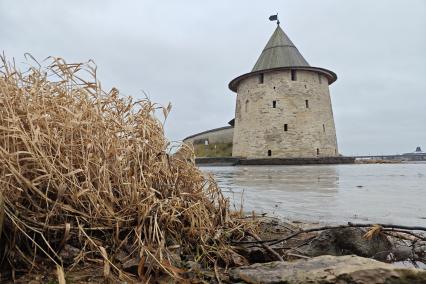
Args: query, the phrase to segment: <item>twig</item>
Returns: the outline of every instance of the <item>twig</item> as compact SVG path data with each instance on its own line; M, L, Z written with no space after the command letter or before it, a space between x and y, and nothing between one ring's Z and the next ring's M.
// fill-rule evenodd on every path
M310 257L298 254L290 253L288 253L285 255L292 256L305 259L310 259Z
M222 282L219 275L217 268L217 259L214 265L214 270L215 276L218 282L218 284L222 284Z
M259 241L262 247L268 251L273 255L275 256L277 260L282 261L284 261L282 257L268 245L264 243L263 242L257 235L249 231L247 231L247 233L258 241Z
M274 239L266 241L262 241L262 243L269 243L270 241L270 245L273 245L281 242L286 241L303 233L313 232L317 231L321 231L329 229L345 228L349 226L346 225L343 225L339 226L325 226L317 228L313 228L299 231L291 234L283 238L279 239Z

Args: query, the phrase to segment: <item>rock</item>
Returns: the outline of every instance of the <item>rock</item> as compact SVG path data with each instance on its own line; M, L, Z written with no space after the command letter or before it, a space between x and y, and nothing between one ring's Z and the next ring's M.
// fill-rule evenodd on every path
M70 264L74 262L74 258L76 258L81 252L81 250L75 247L68 244L65 244L61 251L59 252L59 256L60 256L64 264Z
M305 254L310 256L331 255L337 256L353 254L365 257L371 257L380 260L385 260L392 251L392 243L388 240L386 236L379 235L368 240L363 237L365 231L360 228L352 228L348 228L327 230L323 232L309 243L308 247L304 251Z
M290 284L295 283L325 284L334 283L343 284L347 283L366 284L375 283L379 284L390 283L394 284L403 283L417 284L426 283L426 271L418 269L401 268L374 260L353 255L341 256L333 256L325 255L306 260L300 260L292 262L273 262L258 264L236 268L230 271L230 279L235 282L244 283L274 284L282 283L286 283Z
M393 250L393 257L389 260L399 261L403 261L414 257L414 253L412 248L406 245L396 245Z
M415 247L414 248L414 252L420 256L426 257L426 241L424 241L416 243Z

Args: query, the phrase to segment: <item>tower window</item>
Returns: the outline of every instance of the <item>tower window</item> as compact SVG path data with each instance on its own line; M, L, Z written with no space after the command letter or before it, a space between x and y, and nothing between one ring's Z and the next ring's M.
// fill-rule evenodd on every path
M305 100L305 104L306 108L309 108L309 101L307 100Z
M270 150L268 150L267 154L268 156L272 156L272 151Z
M288 131L288 124L284 124L284 131Z
M323 124L323 132L325 132L325 124Z
M262 73L260 74L259 75L259 84L263 84L264 82L264 74Z
M321 74L318 73L318 78L319 84L322 84L322 81Z
M249 100L246 100L245 105L245 112L249 111L248 110Z
M296 81L297 79L297 75L296 70L291 70L291 79L292 81Z
M320 153L320 151L318 147L316 150L317 155L321 154Z
M272 100L272 107L275 108L276 108L277 102L275 99L273 102Z

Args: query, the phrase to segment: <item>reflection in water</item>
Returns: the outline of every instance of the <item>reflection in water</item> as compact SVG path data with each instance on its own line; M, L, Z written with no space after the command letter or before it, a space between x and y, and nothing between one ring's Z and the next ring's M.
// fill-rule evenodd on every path
M238 210L243 197L244 211L254 211L287 218L294 219L332 223L345 223L349 221L370 222L389 222L410 225L426 225L426 163L421 164L384 164L362 165L326 165L304 166L251 166L229 167L200 167L203 171L214 175L226 196L230 197L232 202Z

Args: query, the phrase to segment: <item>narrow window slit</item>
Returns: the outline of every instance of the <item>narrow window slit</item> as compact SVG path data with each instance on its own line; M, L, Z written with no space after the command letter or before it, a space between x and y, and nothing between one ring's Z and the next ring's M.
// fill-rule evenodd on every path
M272 107L275 108L276 108L277 102L275 99L272 103Z
M309 108L309 101L307 100L305 100L305 104L306 108Z
M292 81L296 81L297 79L297 74L296 70L291 70L291 79Z
M259 75L259 84L263 84L264 82L264 74L262 73L260 74Z
M288 131L288 124L284 124L284 131Z
M268 150L267 154L268 156L272 156L272 151L270 150Z

